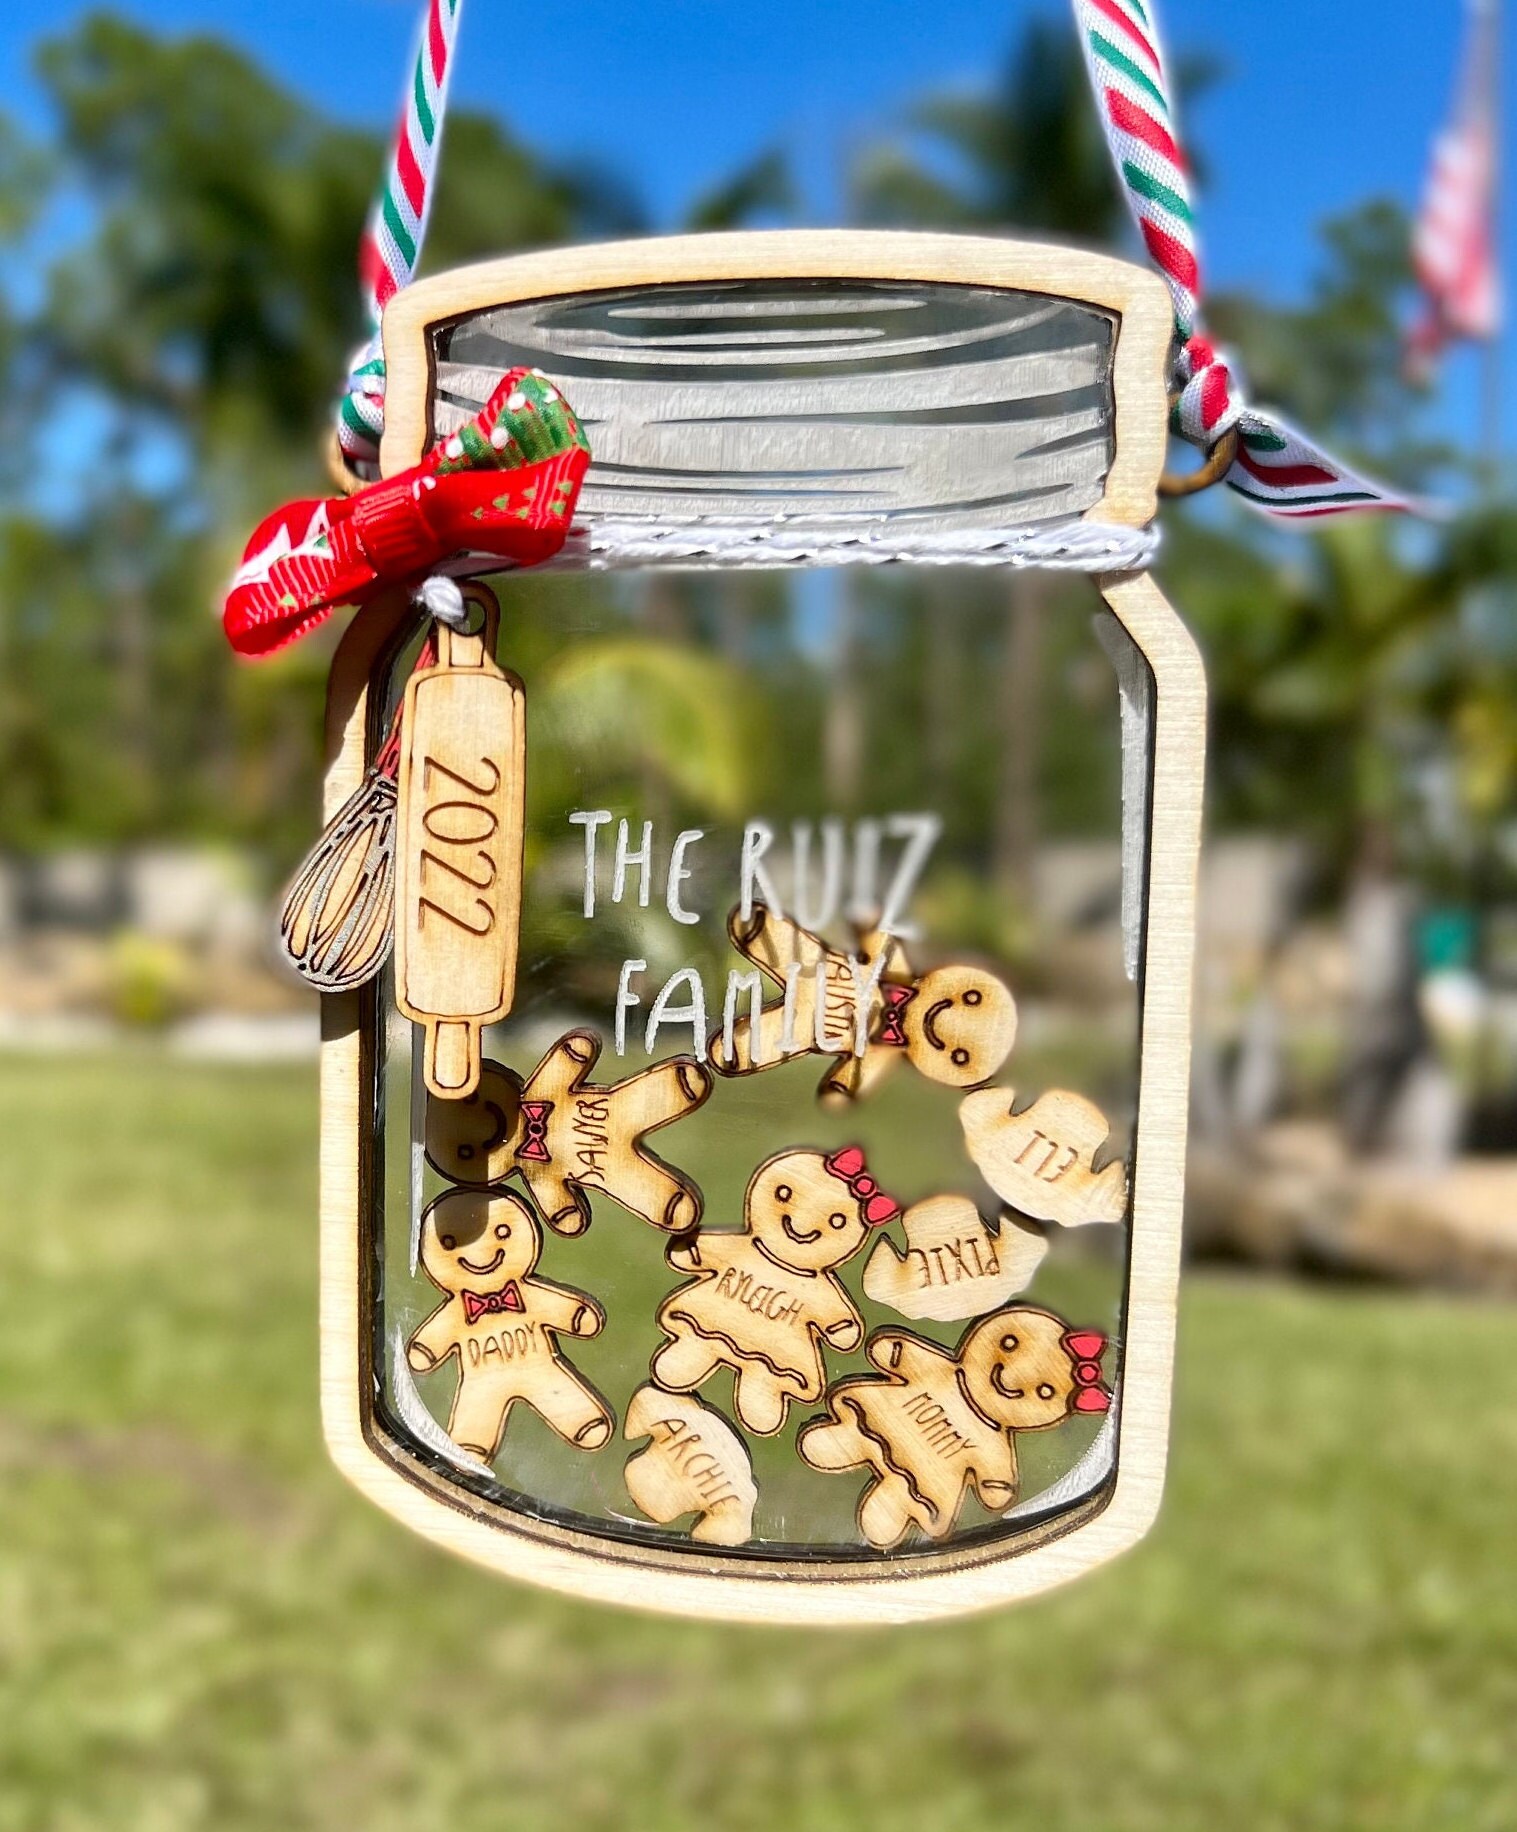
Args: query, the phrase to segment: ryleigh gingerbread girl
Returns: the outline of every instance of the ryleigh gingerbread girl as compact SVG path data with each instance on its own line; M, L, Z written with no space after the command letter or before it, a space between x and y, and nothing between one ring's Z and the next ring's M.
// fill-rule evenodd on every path
M873 1476L860 1501L857 1521L866 1540L883 1551L898 1546L914 1525L933 1540L950 1534L971 1486L986 1509L1002 1512L1014 1503L1019 1488L1014 1433L1053 1427L1075 1413L1105 1413L1111 1401L1099 1367L1107 1339L1098 1331L1072 1331L1061 1317L1029 1305L1002 1310L970 1327L952 1354L906 1331L878 1331L870 1338L865 1354L883 1373L847 1378L828 1392L828 1416L805 1425L796 1442L801 1457L818 1470L869 1469Z
M550 1227L562 1235L580 1234L590 1223L592 1192L601 1192L653 1225L675 1234L690 1231L700 1220L703 1198L695 1183L644 1147L644 1136L697 1110L707 1099L713 1082L708 1071L689 1056L659 1062L623 1081L603 1086L585 1084L603 1045L591 1030L574 1030L559 1040L526 1080L497 1062L485 1060L477 1093L463 1101L428 1101L426 1148L429 1160L444 1176L467 1185L495 1185L516 1174L522 1178Z
M743 1424L758 1435L772 1435L783 1427L791 1401L820 1399L825 1383L824 1345L848 1353L862 1341L863 1321L835 1271L862 1247L872 1226L885 1225L901 1212L869 1173L861 1149L850 1147L831 1154L802 1149L782 1153L760 1166L747 1187L743 1233L700 1233L693 1242L672 1244L666 1253L670 1266L696 1275L664 1301L657 1318L669 1338L652 1358L651 1376L666 1391L691 1392L723 1364L736 1370L735 1407Z
M721 1031L713 1035L709 1048L714 1065L722 1075L743 1075L767 1069L802 1053L834 1056L817 1090L824 1103L841 1105L869 1094L900 1061L907 1061L928 1079L961 1089L987 1081L1004 1063L1016 1037L1017 1015L1014 997L998 978L978 967L954 963L915 976L899 939L876 930L862 934L852 954L835 948L798 924L756 904L747 920L735 909L727 922L732 944L782 990L783 998L762 1008L756 1027L748 1016L733 1024L731 1052Z
M594 1300L575 1290L532 1277L541 1246L541 1231L528 1205L513 1193L455 1189L438 1198L425 1212L420 1237L420 1264L446 1299L417 1329L407 1346L408 1365L418 1374L437 1369L452 1355L459 1359L459 1380L446 1430L456 1445L489 1463L497 1455L513 1405L521 1400L534 1409L563 1440L585 1450L597 1449L608 1441L616 1422L608 1405L558 1352L556 1335L595 1336L604 1325L604 1312Z

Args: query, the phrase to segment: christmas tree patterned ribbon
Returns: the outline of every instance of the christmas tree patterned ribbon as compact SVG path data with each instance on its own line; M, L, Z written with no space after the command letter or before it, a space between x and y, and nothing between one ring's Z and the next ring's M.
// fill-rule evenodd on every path
M373 205L359 252L359 269L370 335L353 359L337 415L338 443L346 461L366 474L376 468L384 421L385 368L379 334L382 311L392 296L412 280L419 262L433 196L458 24L464 0L426 0L413 74L382 187Z
M1209 452L1234 427L1239 433L1238 452L1224 479L1233 490L1269 514L1286 517L1324 516L1365 509L1407 509L1407 500L1335 460L1290 426L1245 404L1237 377L1205 335L1200 307L1202 286L1195 215L1189 175L1159 41L1154 0L1073 0L1074 12L1102 124L1123 190L1151 257L1168 286L1174 306L1176 346L1173 368L1173 431Z
M222 621L231 644L242 655L267 654L301 637L340 607L356 606L386 586L417 580L458 552L483 553L528 566L552 557L564 544L590 455L580 424L559 391L538 372L517 369L505 375L478 416L429 452L419 465L350 496L291 503L265 519L252 536L226 599Z

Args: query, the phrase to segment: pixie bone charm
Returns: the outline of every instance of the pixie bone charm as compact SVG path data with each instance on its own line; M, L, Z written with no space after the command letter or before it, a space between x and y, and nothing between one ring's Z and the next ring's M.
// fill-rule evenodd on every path
M994 1233L968 1198L944 1194L915 1204L902 1217L907 1246L903 1254L889 1235L882 1236L865 1263L862 1286L867 1297L915 1320L955 1321L986 1314L1027 1288L1046 1254L1048 1242L1041 1232L1008 1215Z
M931 1539L943 1539L952 1531L971 1488L985 1509L1002 1513L1016 1501L1019 1480L1014 1434L1057 1425L1076 1412L1105 1413L1111 1401L1099 1368L1107 1339L1098 1331L1071 1331L1062 1319L1041 1309L1015 1306L983 1319L965 1333L953 1354L905 1331L877 1331L867 1343L867 1356L883 1374L851 1377L835 1384L827 1394L827 1415L804 1426L796 1441L801 1458L818 1470L841 1471L864 1467L872 1475L857 1508L860 1531L870 1544L884 1551L898 1546L914 1526Z
M1128 1204L1125 1166L1115 1160L1098 1172L1093 1169L1094 1156L1109 1138L1109 1124L1098 1108L1081 1096L1062 1089L1045 1094L1021 1112L1013 1111L1014 1090L999 1087L970 1094L960 1105L960 1117L971 1159L997 1194L1025 1216L1067 1227L1123 1221Z
M616 1422L608 1405L558 1352L557 1335L596 1336L605 1316L597 1302L580 1292L531 1277L542 1244L538 1225L525 1201L506 1191L452 1190L436 1200L424 1215L420 1239L420 1264L446 1300L415 1332L407 1346L408 1365L416 1374L430 1372L456 1354L460 1375L446 1431L459 1448L490 1463L499 1451L512 1408L520 1400L536 1411L563 1440L581 1449L595 1450L608 1442Z
M724 1417L692 1395L669 1393L647 1384L631 1396L624 1424L624 1436L630 1441L647 1437L647 1447L630 1457L623 1473L629 1495L640 1511L662 1526L689 1514L698 1515L689 1537L699 1543L738 1546L750 1539L757 1493L746 1448Z
M985 1081L1003 1065L1016 1038L1017 1010L1011 991L991 973L971 965L951 964L914 976L899 939L876 931L863 934L854 953L837 950L792 920L779 918L763 905L755 905L747 922L735 909L727 925L733 945L782 991L780 1000L763 1007L756 1027L749 1015L733 1025L730 1061L720 1031L710 1040L713 1063L723 1075L742 1075L773 1067L799 1054L835 1056L817 1090L824 1103L840 1105L869 1094L902 1058L930 1080L965 1089Z
M526 1080L495 1061L484 1062L477 1092L466 1100L428 1101L425 1151L437 1171L461 1184L492 1185L519 1174L548 1223L558 1234L579 1234L590 1224L592 1193L602 1193L656 1227L675 1233L687 1232L700 1221L703 1197L694 1182L646 1149L645 1135L693 1113L707 1100L712 1084L708 1070L688 1056L664 1060L621 1082L602 1086L584 1082L600 1055L602 1040L589 1030L575 1030L561 1037Z
M668 1337L652 1358L651 1373L657 1385L676 1392L692 1391L724 1364L736 1370L735 1405L742 1424L760 1436L781 1430L791 1402L819 1400L825 1384L824 1347L850 1353L863 1339L862 1319L834 1271L860 1250L872 1228L898 1216L900 1206L880 1190L857 1146L829 1154L808 1150L785 1151L760 1166L748 1185L744 1232L699 1234L692 1242L671 1243L666 1255L672 1268L696 1275L663 1302L656 1318Z

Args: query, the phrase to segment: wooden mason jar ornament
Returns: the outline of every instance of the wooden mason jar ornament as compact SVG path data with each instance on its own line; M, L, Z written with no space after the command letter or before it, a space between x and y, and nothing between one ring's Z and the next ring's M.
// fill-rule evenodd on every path
M361 263L378 339L358 356L337 428L342 496L282 509L256 531L225 608L235 646L259 654L356 605L329 681L326 833L290 887L280 924L286 954L323 994L321 1222L322 1415L333 1458L362 1491L414 1530L496 1571L573 1593L696 1615L821 1623L931 1618L1035 1594L1115 1555L1147 1531L1163 1486L1179 1260L1205 690L1195 644L1148 574L1170 426L1203 447L1226 486L1285 516L1396 501L1250 406L1201 329L1191 205L1148 0L1073 0L1103 122L1158 273L1089 253L972 236L825 232L718 234L528 254L414 282L438 137L405 136ZM1094 589L1084 665L1110 716L1084 788L1121 864L1120 919L1100 944L1127 1038L1092 1088L1060 1087L1020 1010L983 796L955 795L944 761L964 731L994 740L1002 712L984 666L961 663L977 597L964 568L1085 571ZM692 617L647 622L598 575L629 569L725 570L863 565L950 568L928 602L903 594L871 635L896 684L792 623L765 621L764 646L703 640ZM441 104L458 0L431 0L417 84ZM885 736L820 789L832 739L873 714ZM568 578L518 591L510 573L534 565ZM500 572L494 594L452 579Z

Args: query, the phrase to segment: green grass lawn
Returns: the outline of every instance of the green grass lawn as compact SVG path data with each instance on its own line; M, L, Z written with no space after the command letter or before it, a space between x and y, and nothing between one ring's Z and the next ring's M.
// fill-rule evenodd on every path
M323 1458L316 1407L314 1075L173 1065L147 1055L88 1062L0 1060L0 1832L179 1832L186 1828L435 1832L542 1826L660 1832L965 1832L1027 1826L1042 1832L1510 1832L1517 1822L1517 1439L1511 1309L1193 1276L1187 1281L1172 1478L1161 1526L1138 1552L1062 1594L991 1617L912 1631L843 1634L692 1626L577 1606L488 1578L433 1552L351 1494Z

